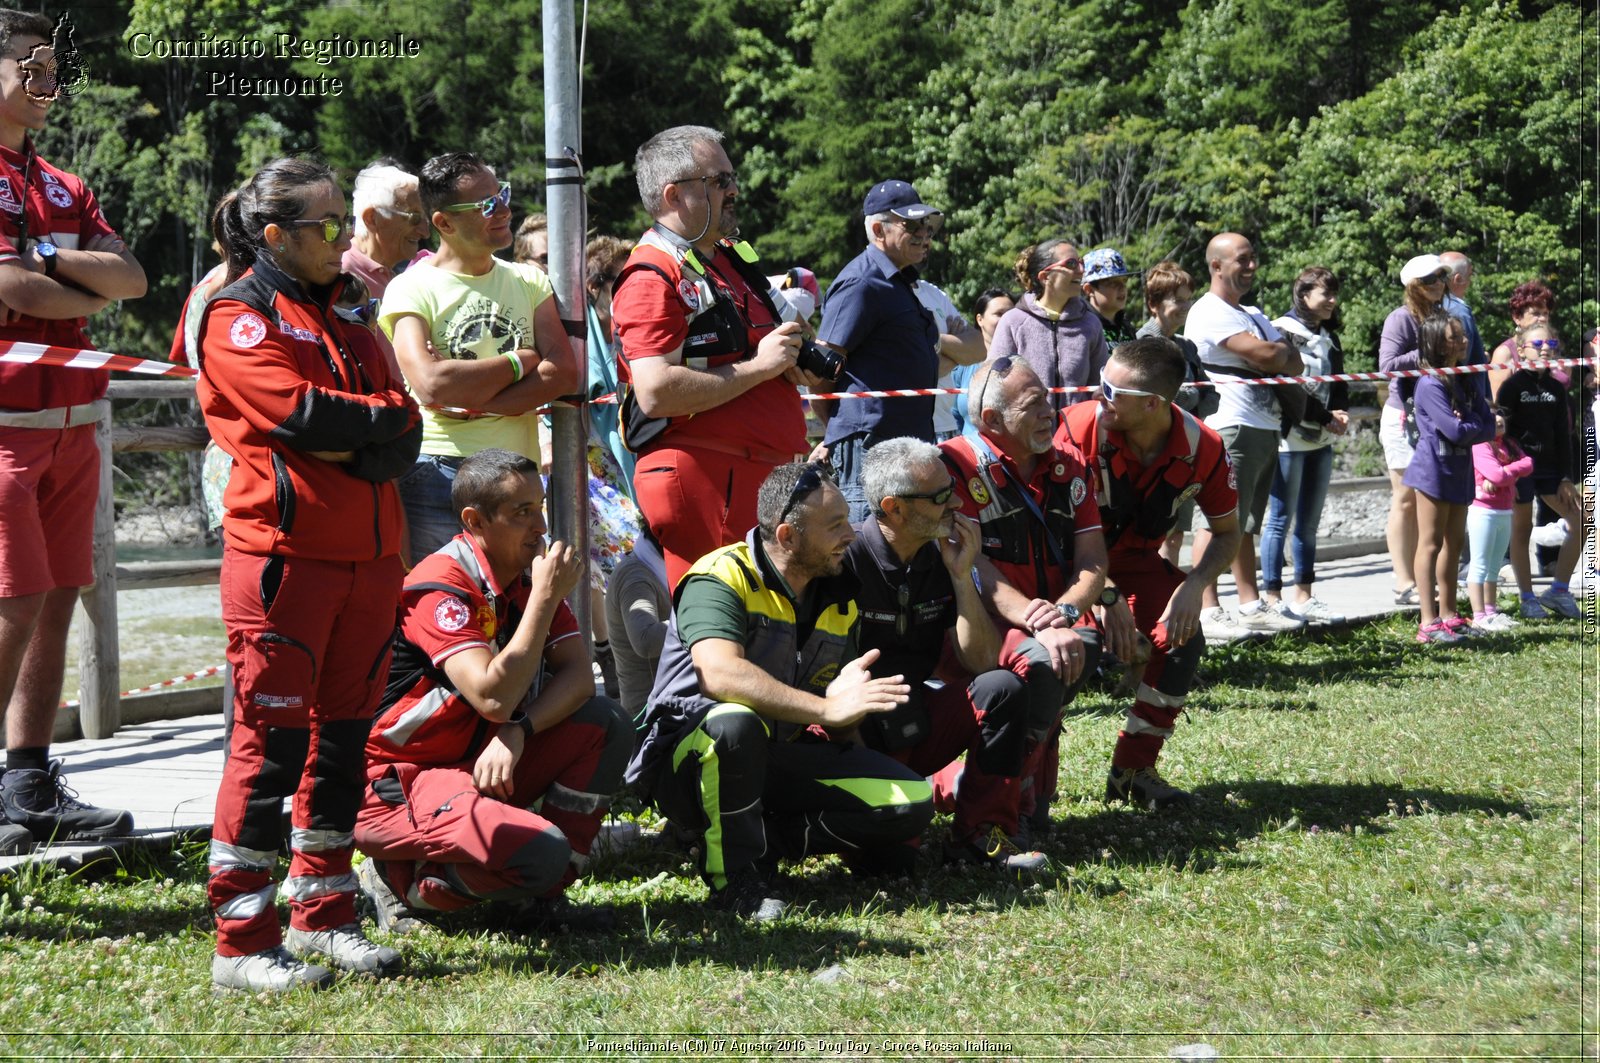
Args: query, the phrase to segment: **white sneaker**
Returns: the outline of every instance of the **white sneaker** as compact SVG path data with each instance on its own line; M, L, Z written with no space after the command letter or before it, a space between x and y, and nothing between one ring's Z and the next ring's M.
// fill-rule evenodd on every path
M303 962L292 955L282 945L254 953L240 956L213 955L212 980L216 989L258 993L275 993L289 991L300 987L325 988L333 983L336 975L328 968Z
M343 970L383 977L396 973L402 964L401 954L393 948L378 945L368 940L361 931L359 925L353 923L325 931L307 931L289 927L285 934L285 946L300 957L310 953L330 961L333 966Z
M1347 619L1344 615L1335 611L1322 600L1313 595L1298 604L1284 600L1279 607L1279 612L1282 616L1308 624L1342 624Z
M1565 543L1571 528L1564 517L1554 522L1538 526L1533 529L1530 540L1535 546L1550 547L1558 547Z
M1241 630L1236 623L1232 614L1225 607L1219 606L1209 609L1203 610L1200 617L1202 632L1209 641L1225 641L1241 634Z
M1236 612L1234 621L1239 629L1252 632L1268 632L1272 633L1301 630L1306 626L1304 621L1283 614L1260 602L1255 610L1241 606Z
M1500 612L1489 614L1480 622L1474 624L1483 630L1495 633L1506 632L1517 626L1517 622L1508 615Z

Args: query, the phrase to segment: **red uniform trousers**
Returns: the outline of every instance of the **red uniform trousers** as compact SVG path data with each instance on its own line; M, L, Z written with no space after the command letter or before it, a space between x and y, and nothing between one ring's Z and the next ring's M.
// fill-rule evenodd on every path
M1015 766L1006 771L998 761L984 762L969 755L965 763L940 765L932 779L936 810L957 813L951 836L958 842L974 837L987 825L999 825L1009 837L1017 834L1021 818L1048 814L1049 803L1055 792L1059 761L1058 740L1061 712L1095 670L1099 654L1097 631L1085 625L1078 630L1084 641L1085 665L1077 682L1068 688L1050 669L1047 652L1027 632L1011 627L1005 633L999 660L1000 670L1020 680L1020 695L1010 701L1021 709L1009 715L1015 742L1002 744L1015 752Z
M513 772L514 794L508 801L480 794L471 777L476 757L443 766L372 762L367 769L368 784L355 829L356 846L379 863L380 873L394 890L418 907L454 911L484 901L558 895L586 860L633 748L632 722L615 702L596 696L553 728L531 736Z
M1118 737L1113 756L1112 767L1136 769L1153 766L1166 739L1170 737L1176 718L1182 711L1205 645L1204 638L1198 629L1188 642L1174 647L1165 626L1157 623L1172 595L1185 579L1185 574L1154 552L1112 557L1108 576L1128 599L1138 630L1151 639L1152 651L1135 698Z
M228 630L227 658L235 681L234 720L216 807L209 862L208 897L217 922L218 954L235 957L273 947L282 942L271 881L282 842L282 799L293 794L290 868L283 888L291 903L291 925L303 930L327 930L356 921L351 834L361 796L367 734L387 677L403 571L398 555L358 563L248 554L225 547L221 576L222 615Z
M696 446L676 447L667 444L639 456L634 473L634 489L639 509L663 549L668 587L671 591L695 562L717 548L741 541L756 523L757 488L780 462L724 453Z

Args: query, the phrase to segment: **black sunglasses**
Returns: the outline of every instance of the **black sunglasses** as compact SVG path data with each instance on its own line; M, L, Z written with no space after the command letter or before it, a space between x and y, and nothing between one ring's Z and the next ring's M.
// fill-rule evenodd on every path
M947 505L956 487L953 480L942 489L928 493L907 493L894 496L903 499L915 499L928 500L939 506Z
M979 413L985 408L984 401L991 381L997 377L1003 378L1007 376L1015 364L1015 359L1011 356L1003 356L990 363L990 371L985 377L983 384L979 392L977 409Z
M824 475L820 466L815 463L807 463L803 468L778 519L778 524L784 523L795 508L809 495L821 487L824 481Z

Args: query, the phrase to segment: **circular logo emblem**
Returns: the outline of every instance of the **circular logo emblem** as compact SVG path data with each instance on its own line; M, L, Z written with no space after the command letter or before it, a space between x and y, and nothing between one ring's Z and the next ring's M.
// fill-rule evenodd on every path
M1237 491L1237 474L1230 454L1224 451L1224 460L1227 466L1227 482L1230 489Z
M967 486L970 496L979 507L989 504L990 498L981 477L975 475L968 480Z
M439 629L449 632L458 631L467 625L473 614L465 601L453 596L446 596L440 600L435 611L435 623Z
M70 208L74 202L72 195L62 185L55 183L48 183L44 186L47 197L54 206L63 209Z
M265 338L267 329L266 322L259 315L252 313L245 313L236 318L230 327L230 340L235 346L246 349L255 347Z
M699 311L701 303L699 292L694 282L687 278L682 278L679 283L678 290L680 296L688 308L692 311Z
M1074 477L1069 488L1070 503L1075 507L1082 505L1087 495L1087 485L1085 479L1081 477Z

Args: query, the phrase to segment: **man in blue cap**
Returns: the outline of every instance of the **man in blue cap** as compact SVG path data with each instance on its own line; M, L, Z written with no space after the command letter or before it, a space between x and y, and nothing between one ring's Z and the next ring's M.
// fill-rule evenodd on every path
M839 385L850 392L935 388L939 377L941 352L958 365L982 361L985 350L980 331L964 321L959 332L947 332L953 323L936 320L918 299L919 273L945 217L941 211L923 202L914 187L905 181L891 180L877 183L864 198L863 210L868 246L840 272L827 293L817 341L847 355ZM933 396L841 400L829 419L823 442L811 455L813 461L828 461L849 506L850 521L861 522L871 514L862 483L862 458L867 448L880 440L908 436L934 443Z

